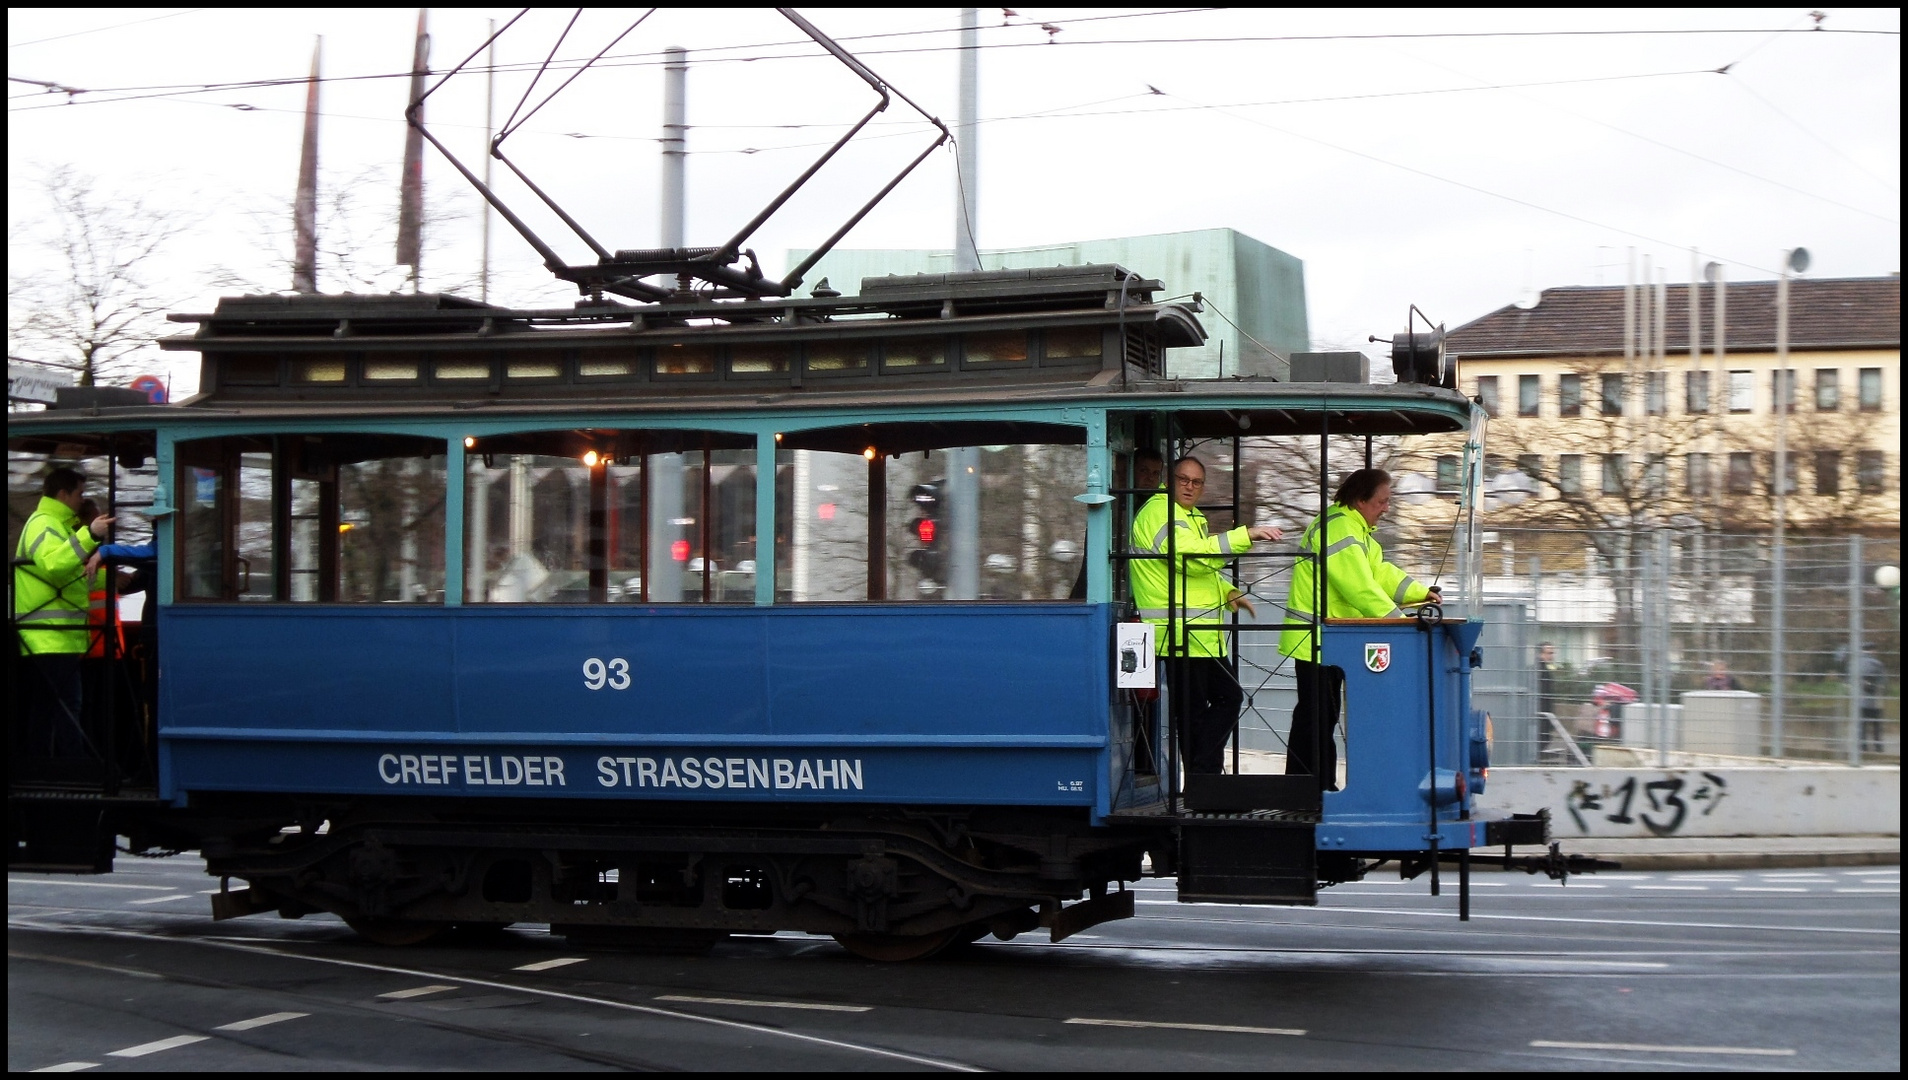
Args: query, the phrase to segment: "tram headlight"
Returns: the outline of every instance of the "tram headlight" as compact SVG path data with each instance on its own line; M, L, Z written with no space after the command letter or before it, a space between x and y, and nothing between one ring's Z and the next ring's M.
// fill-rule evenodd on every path
M583 464L588 468L594 469L603 460L596 450L592 449L587 451L583 454L581 459Z

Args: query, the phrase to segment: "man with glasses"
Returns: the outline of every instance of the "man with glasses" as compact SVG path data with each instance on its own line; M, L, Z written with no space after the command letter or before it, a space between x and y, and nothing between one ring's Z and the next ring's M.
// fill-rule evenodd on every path
M1283 533L1271 526L1240 526L1213 536L1197 501L1205 488L1206 468L1197 458L1186 456L1173 461L1167 490L1149 499L1134 518L1130 539L1136 554L1162 557L1133 559L1130 565L1131 592L1141 618L1155 625L1158 652L1165 664L1187 774L1216 774L1223 771L1225 745L1237 720L1243 694L1227 663L1227 634L1218 626L1228 609L1256 613L1247 596L1224 575L1225 559L1249 550L1255 541L1279 541Z

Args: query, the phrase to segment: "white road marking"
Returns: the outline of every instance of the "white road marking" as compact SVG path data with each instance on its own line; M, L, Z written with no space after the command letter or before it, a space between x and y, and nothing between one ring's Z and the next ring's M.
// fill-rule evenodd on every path
M305 1017L311 1015L303 1012L278 1012L219 1026L213 1030L222 1031L246 1031L294 1019Z
M141 885L111 882L101 882L77 880L53 880L21 877L9 874L9 884L28 884L73 887L118 889L169 892L177 891L174 886Z
M67 1073L81 1071L98 1067L99 1063L79 1061L69 1061L36 1069L30 1071L38 1073Z
M1532 1047L1541 1048L1694 1054L1770 1056L1793 1056L1797 1053L1794 1049L1705 1046L1690 1046L1533 1040L1528 1044Z
M1675 891L1708 891L1708 885L1658 885L1642 884L1633 886L1633 889L1640 890Z
M1130 1028L1187 1030L1192 1031L1290 1036L1302 1036L1306 1034L1306 1029L1290 1029L1263 1027L1127 1020L1077 1017L1064 1020L1064 1024Z
M1848 870L1843 873L1848 876L1866 877L1877 876L1899 876L1901 872L1898 867L1893 869L1859 870Z
M535 972L555 969L575 964L586 962L587 958L573 957L564 957L520 965L512 969L518 971Z
M653 1000L686 1003L711 1004L802 1010L859 1013L871 1011L872 1006L863 1006L745 999L684 995L659 995Z
M180 1035L109 1052L108 1056L127 1058L136 1058L171 1049L210 1040L208 1036L198 1035Z
M777 1038L860 1053L954 1071L973 1072L984 1071L972 1065L769 1026L538 987L479 978L448 975L328 956L304 954L229 940L177 938L138 931L112 929L90 926L53 926L32 923L34 929L58 933L75 933L227 950L354 969L416 977L453 977L463 984L597 1006L608 1009L749 1032L760 1037Z
M395 1000L409 999L459 989L455 985L431 984L425 986L394 991L378 994L379 998Z
M1804 887L1752 886L1734 886L1731 891L1744 892L1785 893L1804 893L1811 891Z
M192 899L189 894L175 894L166 896L145 898L128 901L128 905L147 905L174 901Z
M1584 924L1608 927L1644 927L1776 931L1803 933L1822 933L1900 936L1900 929L1827 927L1644 920L1622 920L1599 918L1556 916L1536 916L1473 912L1472 920L1515 921ZM1389 909L1354 907L1306 908L1279 906L1280 910L1297 915L1309 911L1337 914L1367 914L1409 916L1445 919L1452 918L1451 911L1442 909ZM1260 907L1272 907L1272 905L1249 905ZM1247 905L1223 905L1229 907Z
M1890 888L1840 887L1834 889L1834 893L1851 894L1873 894L1900 895L1900 887Z
M1601 883L1579 882L1567 887L1563 882L1555 882L1544 880L1534 880L1526 884L1534 887L1547 888L1554 887L1559 889L1570 887L1580 889L1604 889L1610 887L1606 884Z

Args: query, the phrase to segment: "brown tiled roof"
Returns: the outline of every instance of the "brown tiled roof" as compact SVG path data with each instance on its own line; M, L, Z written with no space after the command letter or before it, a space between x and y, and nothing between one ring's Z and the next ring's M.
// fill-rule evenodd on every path
M1623 354L1624 287L1615 286L1547 288L1532 309L1507 306L1453 330L1448 335L1448 350L1461 358ZM1900 278L1890 276L1791 281L1789 346L1796 349L1900 348ZM1777 283L1771 280L1727 284L1727 350L1764 351L1775 349ZM1667 286L1667 352L1687 354L1689 346L1688 285ZM1699 285L1701 348L1712 352L1715 339L1715 285Z

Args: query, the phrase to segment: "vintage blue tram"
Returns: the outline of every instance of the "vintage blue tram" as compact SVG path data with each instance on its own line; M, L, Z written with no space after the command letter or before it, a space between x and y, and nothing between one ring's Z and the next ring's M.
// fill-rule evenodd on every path
M120 836L136 851L195 848L231 887L213 898L213 916L333 911L377 941L418 941L450 926L541 922L581 940L695 942L730 933L809 930L873 958L921 957L955 941L1048 928L1054 939L1134 911L1127 881L1176 874L1183 900L1298 903L1391 859L1409 876L1549 837L1542 817L1492 818L1473 805L1488 772L1488 720L1469 706L1478 624L1462 618L1475 541L1461 520L1449 613L1323 626L1323 660L1347 671L1348 764L1343 789L1241 766L1181 781L1170 711L1141 686L1153 658L1115 649L1126 602L1134 450L1198 451L1239 476L1242 432L1310 448L1311 475L1277 478L1320 493L1333 446L1469 431L1468 506L1475 506L1482 414L1402 337L1398 384L1168 379L1165 352L1204 340L1194 304L1158 301L1158 285L1115 265L871 279L855 295L508 310L439 295L228 298L168 347L202 354L202 393L175 406L124 404L100 394L10 422L11 463L84 463L123 499L143 472L158 555L153 592L137 622L100 626L80 715L87 755L58 761L20 740L37 686L15 654L9 787L10 866L106 871ZM1299 556L1290 541L1254 555L1271 583ZM1284 585L1257 590L1278 626ZM1214 517L1246 517L1237 485ZM1530 864L1566 871L1554 848Z

